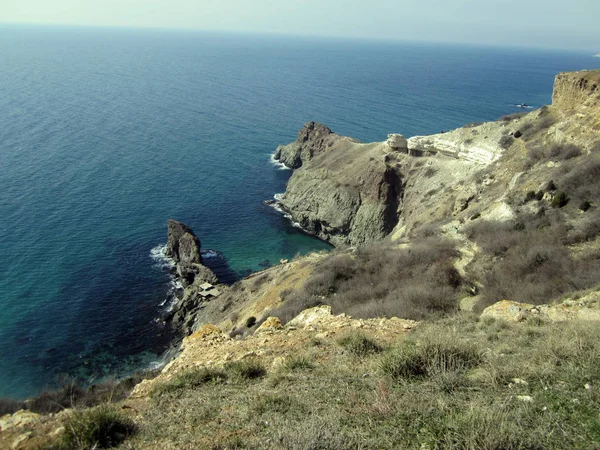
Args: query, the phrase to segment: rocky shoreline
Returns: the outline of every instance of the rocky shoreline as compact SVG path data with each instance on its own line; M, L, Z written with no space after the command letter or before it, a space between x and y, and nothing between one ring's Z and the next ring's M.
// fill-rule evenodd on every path
M166 322L176 333L180 338L173 346L178 346L181 338L191 334L197 316L204 306L205 302L220 295L223 286L219 285L217 277L211 270L203 264L201 252L201 242L190 227L175 220L167 220L168 236L165 254L175 262L174 273L175 281L180 283L183 287L183 294L176 298L166 318Z

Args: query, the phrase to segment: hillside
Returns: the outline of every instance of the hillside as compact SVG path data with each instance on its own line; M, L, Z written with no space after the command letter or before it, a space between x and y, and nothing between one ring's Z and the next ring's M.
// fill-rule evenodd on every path
M202 265L199 241L187 227L170 221L168 233L186 244L170 241L182 280L186 291L175 306L171 321L183 336L180 352L156 377L138 383L128 399L101 413L118 425L115 441L132 434L119 448L161 449L174 448L597 448L600 444L598 377L600 366L599 306L600 240L600 70L558 74L551 106L430 136L405 137L392 133L386 142L366 143L338 135L324 125L311 122L302 127L295 142L278 148L275 157L295 170L278 205L303 229L337 246L334 251L301 257L250 276L230 287L217 284L218 295L205 300L202 284L215 281ZM81 425L99 420L92 411L72 409L52 417L19 413L1 418L0 448L32 448L63 439L63 449L69 437L81 436Z

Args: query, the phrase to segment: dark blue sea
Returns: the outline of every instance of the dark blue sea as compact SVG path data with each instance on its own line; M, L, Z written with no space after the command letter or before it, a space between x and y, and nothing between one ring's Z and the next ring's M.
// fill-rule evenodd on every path
M366 141L385 140L388 133L399 132L409 136L451 129L467 122L491 120L519 110L512 105L523 102L538 106L550 102L554 74L561 71L600 67L600 60L584 53L424 44L312 39L308 38L176 31L1 26L0 41L0 396L27 397L53 385L60 376L75 376L87 382L157 364L169 338L160 321L171 287L169 273L156 255L166 240L166 220L173 217L193 227L226 282L292 256L328 247L324 243L303 234L262 202L283 191L290 172L276 167L270 158L277 144L292 142L303 123L311 120L322 121L337 132Z

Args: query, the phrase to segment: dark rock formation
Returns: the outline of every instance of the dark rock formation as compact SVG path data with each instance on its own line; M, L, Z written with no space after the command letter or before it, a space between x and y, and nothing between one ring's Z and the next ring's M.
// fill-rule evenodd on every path
M199 239L189 227L175 220L168 220L168 236L166 254L174 260L176 264L177 274L185 286L193 284L197 278L205 282L213 283L217 281L216 276L206 267L202 264L201 249L201 243Z
M274 158L293 170L299 168L304 164L315 156L326 151L341 137L332 132L329 128L322 124L314 122L308 122L299 132L296 141L287 145L279 146L276 150Z
M289 181L285 192L279 203L304 230L336 245L354 244L381 239L390 233L397 224L403 195L403 183L394 163L385 157L390 148L385 143L363 144L351 138L339 136L323 125L310 122L301 129L295 142L277 149L276 157L290 167L296 169Z
M175 301L167 320L173 327L183 335L188 335L193 329L197 314L203 308L203 304L206 300L199 293L204 290L200 287L204 283L216 284L218 280L214 273L208 268L202 264L201 249L201 243L199 239L189 227L175 220L168 220L168 237L166 254L176 262L176 276L185 288L182 296Z

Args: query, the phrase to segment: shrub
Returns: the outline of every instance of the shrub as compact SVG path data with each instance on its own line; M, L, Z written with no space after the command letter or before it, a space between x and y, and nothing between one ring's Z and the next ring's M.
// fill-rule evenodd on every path
M452 264L457 254L451 242L435 237L420 239L407 248L398 248L385 243L377 243L359 246L353 254L332 255L322 259L301 288L286 294L283 305L270 313L285 321L294 317L304 309L324 303L329 304L335 312L344 312L356 317L365 318L394 316L418 320L437 314L451 311L455 309L462 281Z
M43 391L38 395L23 402L18 402L8 399L0 399L0 415L7 413L13 413L20 409L25 409L42 414L56 413L68 408L81 407L90 407L112 402L117 402L127 398L131 391L140 381L156 377L161 370L139 371L121 380L110 379L87 386L82 385L75 379L64 379L60 382L62 388Z
M561 208L565 206L569 201L569 199L565 192L561 191L558 191L554 196L552 200L551 205L553 208Z
M519 119L528 114L528 112L518 112L516 113L515 113L507 115L501 117L500 120L503 121L507 122L512 121Z
M8 398L0 398L0 417L6 414L12 414L17 411L24 408L24 402Z
M532 190L533 191L528 191L525 196L524 201L526 203L535 199L536 197L536 192Z
M506 150L507 149L514 143L514 140L513 136L507 135L502 135L498 143L501 148Z
M591 204L589 201L585 200L580 203L579 208L581 211L585 212L589 210L591 206Z
M373 340L362 333L358 332L355 332L342 337L338 341L339 344L351 353L357 356L364 356L383 351L382 347Z
M118 445L135 432L135 424L112 406L105 405L93 409L82 411L76 411L69 415L64 424L65 430L63 434L58 448L66 450L69 449L78 450L102 448L110 448Z
M257 320L256 317L252 316L250 317L248 317L245 324L247 328L250 328L255 325Z
M437 170L436 169L432 167L428 167L424 172L423 175L424 177L429 178L436 174L437 172Z
M582 152L581 148L573 144L560 144L556 143L551 146L549 150L549 154L552 158L560 160L566 160L581 156Z
M247 380L261 378L265 376L267 372L266 369L262 363L255 359L244 359L242 360L234 361L227 364L224 369L232 378L236 378L239 380Z

